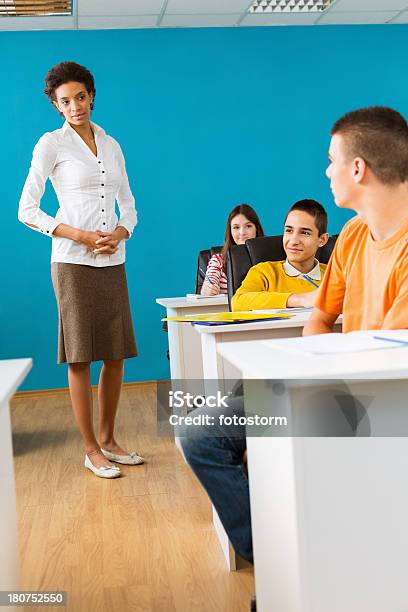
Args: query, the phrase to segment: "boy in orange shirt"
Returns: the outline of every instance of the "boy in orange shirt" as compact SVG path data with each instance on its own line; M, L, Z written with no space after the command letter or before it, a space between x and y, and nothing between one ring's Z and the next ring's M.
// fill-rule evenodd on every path
M331 332L337 316L343 312L343 332L364 329L395 329L408 328L408 125L404 118L396 111L386 107L371 107L348 113L334 124L329 152L329 165L326 172L329 179L336 204L342 208L351 208L358 214L345 225L337 241L317 297L313 314L304 328L304 335Z

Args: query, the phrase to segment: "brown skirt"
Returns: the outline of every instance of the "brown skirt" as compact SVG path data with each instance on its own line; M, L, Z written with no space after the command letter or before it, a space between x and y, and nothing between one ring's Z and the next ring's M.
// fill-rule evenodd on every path
M51 266L51 274L59 311L58 354L58 363L91 362L101 360L118 360L137 356L137 352L130 310L126 277L124 264L99 268L85 265L53 262Z

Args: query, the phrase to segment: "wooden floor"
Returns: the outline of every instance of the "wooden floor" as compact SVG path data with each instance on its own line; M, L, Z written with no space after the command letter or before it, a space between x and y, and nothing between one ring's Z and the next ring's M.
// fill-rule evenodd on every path
M83 451L67 395L46 396L40 399L20 397L12 401L12 416L22 573L22 590L63 590L68 592L68 611L101 612L161 611L166 612L247 612L254 585L252 569L229 573L211 523L211 509L207 497L171 440L156 435L155 388L153 384L123 391L118 419L117 436L119 442L141 453L148 462L142 466L123 466L121 478L109 481L98 478L83 467ZM65 608L47 607L47 610L60 610Z

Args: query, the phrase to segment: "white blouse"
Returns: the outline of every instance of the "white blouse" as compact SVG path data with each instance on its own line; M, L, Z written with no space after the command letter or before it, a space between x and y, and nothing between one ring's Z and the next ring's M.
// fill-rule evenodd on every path
M30 170L24 186L19 205L18 217L21 222L36 226L34 229L52 237L52 262L74 263L100 267L119 265L125 261L125 240L119 243L118 251L111 255L95 254L88 250L86 246L66 238L52 236L53 232L61 222L82 230L113 232L119 224L127 229L130 237L137 222L134 198L130 189L126 172L124 158L119 144L100 127L92 122L97 150L96 157L75 130L66 121L62 128L44 134L35 145ZM49 177L58 198L59 206L55 219L40 209L40 203ZM115 211L115 200L117 201L120 214L119 221Z

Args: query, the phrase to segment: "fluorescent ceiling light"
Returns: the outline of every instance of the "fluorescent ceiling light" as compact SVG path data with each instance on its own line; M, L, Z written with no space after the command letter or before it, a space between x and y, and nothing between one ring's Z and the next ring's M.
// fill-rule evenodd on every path
M334 0L255 0L249 9L250 13L264 14L265 13L289 13L302 12L306 13L311 12L321 12L330 7Z

